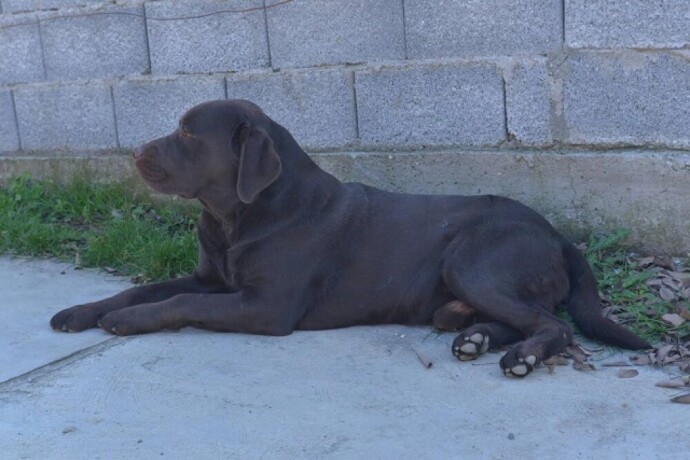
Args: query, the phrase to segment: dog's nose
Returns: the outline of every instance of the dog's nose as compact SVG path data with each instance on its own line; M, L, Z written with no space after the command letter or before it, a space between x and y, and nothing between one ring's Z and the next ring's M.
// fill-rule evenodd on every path
M143 147L141 146L137 147L133 150L133 157L134 159L138 159L143 155L144 151Z

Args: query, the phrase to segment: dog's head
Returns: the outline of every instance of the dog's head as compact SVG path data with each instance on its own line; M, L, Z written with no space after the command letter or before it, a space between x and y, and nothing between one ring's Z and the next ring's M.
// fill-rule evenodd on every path
M253 202L259 194L273 183L281 174L281 162L269 133L272 122L257 106L247 101L237 100L208 102L195 106L182 116L177 129L169 135L152 141L134 150L135 165L146 183L158 192L179 195L186 198L197 198L212 194L247 203Z

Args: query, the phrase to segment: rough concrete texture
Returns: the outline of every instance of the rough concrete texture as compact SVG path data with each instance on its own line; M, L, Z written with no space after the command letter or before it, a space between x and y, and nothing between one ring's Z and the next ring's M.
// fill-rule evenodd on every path
M119 76L131 74L141 74L147 71L149 66L146 45L146 34L143 17L114 13L131 13L143 15L143 6L129 8L119 7L110 7L87 11L88 15L70 17L66 15L83 13L78 9L59 13L61 17L49 17L41 22L41 29L44 58L47 76L49 80L66 79L81 79Z
M68 84L21 86L14 90L15 105L22 148L27 150L50 149L104 149L116 147L117 143L110 88L98 83L72 83Z
M662 1L634 0L597 1L565 0L566 17L565 22L565 43L572 48L681 48L690 44L690 6L687 0L666 0Z
M37 24L17 26L22 20L8 20L3 15L0 19L0 84L9 84L38 81L44 78L44 66L42 61L40 32Z
M550 106L549 83L545 60L536 61L520 61L505 71L506 111L507 115L508 133L511 139L525 145L549 145L552 141L550 118Z
M305 148L323 148L343 146L353 143L357 138L352 71L343 70L329 70L316 72L290 72L259 74L248 77L226 78L228 99L247 99L257 104L275 120L287 128Z
M498 69L490 65L466 64L466 65L383 70L379 71L356 71L356 91L359 134L363 144L389 146L458 144L475 145L495 144L505 139L504 113L502 79Z
M0 152L9 152L19 150L19 141L12 96L11 92L6 90L0 90Z
M543 54L559 49L561 45L562 29L561 0L468 0L461 2L450 0L405 1L405 16L408 57L416 59L437 58L441 57L498 56L521 54Z
M618 368L601 367L602 363L627 358L607 350L592 357L598 370L586 373L559 366L552 375L542 368L523 380L506 379L497 366L500 353L489 353L473 363L461 363L449 353L454 334L432 335L431 329L396 326L364 327L315 332L299 332L280 338L186 330L122 339L97 331L75 334L54 333L46 325L51 313L61 307L109 293L118 287L109 277L99 281L93 273L76 273L60 264L14 261L0 260L2 292L12 292L12 302L0 307L12 326L0 339L0 357L12 356L3 363L3 375L21 375L0 385L0 450L6 458L370 458L590 458L648 458L685 459L690 448L690 438L680 435L687 419L686 407L667 402L673 391L654 387L655 382L670 378L664 370L641 366L638 377L618 379ZM419 362L415 350L425 354L434 364L428 370ZM36 369L22 376L28 366Z
M498 194L518 199L543 213L560 229L573 238L579 238L584 231L605 231L623 227L632 229L632 243L641 250L678 255L690 254L690 207L686 204L690 192L690 153L666 151L561 152L448 150L437 152L398 153L328 153L311 155L322 167L344 181L358 181L388 190L418 193L453 194ZM97 180L131 179L134 175L129 155L67 160L37 156L15 157L0 157L0 184L24 171L35 177L63 179L74 175L92 177Z
M627 51L618 53L606 52L593 52L575 53L564 63L566 75L564 81L564 114L569 142L584 144L652 144L679 147L690 147L690 59L683 55L646 53L642 52Z
M339 64L385 60L405 60L403 12L402 0L380 0L373 2L362 0L347 0L315 2L308 0L297 0L285 6L267 10L267 17L273 68L317 66L327 64ZM279 0L270 0L266 5L275 4Z
M58 153L48 155L0 156L0 184L6 184L11 178L26 174L30 177L61 182L66 182L74 178L86 178L98 182L125 181L145 187L135 170L128 151L118 153L91 155L87 154L66 156Z
M221 77L154 79L129 80L114 85L113 92L120 147L131 147L152 139L168 134L177 128L178 119L191 107L207 100L225 98L224 82Z
M89 5L96 3L107 3L103 0L0 0L0 3L3 13L12 13L25 11L42 10Z
M262 0L201 1L188 0L171 2L147 2L146 7L152 73L157 74L224 72L266 67L270 64L264 13L261 10L243 13L229 13L175 21L159 21L154 18L164 18L208 15L215 12L262 7Z

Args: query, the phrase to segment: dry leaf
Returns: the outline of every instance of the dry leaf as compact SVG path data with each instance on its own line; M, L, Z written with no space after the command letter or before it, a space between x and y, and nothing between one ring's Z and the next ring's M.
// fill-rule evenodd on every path
M671 401L675 403L688 404L690 404L690 393L687 393L671 398Z
M631 378L636 376L640 373L637 370L633 369L621 369L617 374L619 378Z
M669 270L674 271L676 270L676 266L671 257L667 256L655 256L654 259L654 264L658 266Z
M555 355L543 361L543 364L548 365L560 366L567 365L570 361L565 357L559 355Z
M656 386L664 388L669 388L674 389L681 388L686 386L685 382L681 379L675 379L671 380L667 380L658 382L654 385Z
M595 368L592 364L584 362L580 362L576 361L573 364L573 368L580 371L591 371L595 370Z
M678 327L683 324L686 320L684 318L677 314L673 313L669 313L662 315L662 320L667 323L673 326L674 327Z
M652 363L652 360L648 354L644 354L646 355L639 355L629 358L637 365L647 365Z
M679 307L679 313L682 318L686 320L690 320L690 310L686 307L683 306Z
M638 263L641 267L645 268L654 264L655 257L653 256L647 256L649 257L645 257L638 260Z
M674 300L675 296L675 294L666 286L662 285L659 290L659 293L662 299L666 301L670 301Z
M669 352L673 350L674 346L674 345L670 344L666 344L658 348L654 351L655 355L658 360L662 360L667 356Z
M584 351L579 345L575 344L571 344L565 349L572 357L576 362L583 363L587 360L587 356Z

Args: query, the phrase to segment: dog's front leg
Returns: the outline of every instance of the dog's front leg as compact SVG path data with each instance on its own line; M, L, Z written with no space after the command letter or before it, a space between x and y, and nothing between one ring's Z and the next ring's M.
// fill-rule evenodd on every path
M106 314L99 322L100 328L117 335L131 335L152 332L165 329L179 329L187 326L226 332L238 332L268 335L286 335L292 332L299 318L287 305L278 305L276 301L244 293L244 292L225 294L181 294L160 302L129 307Z
M100 318L113 311L136 305L163 301L164 300L183 293L195 293L218 292L226 289L222 283L212 279L205 279L195 276L190 276L168 281L133 287L108 298L98 301L74 306L63 310L54 315L50 322L51 326L54 330L68 332L77 332L96 327Z

